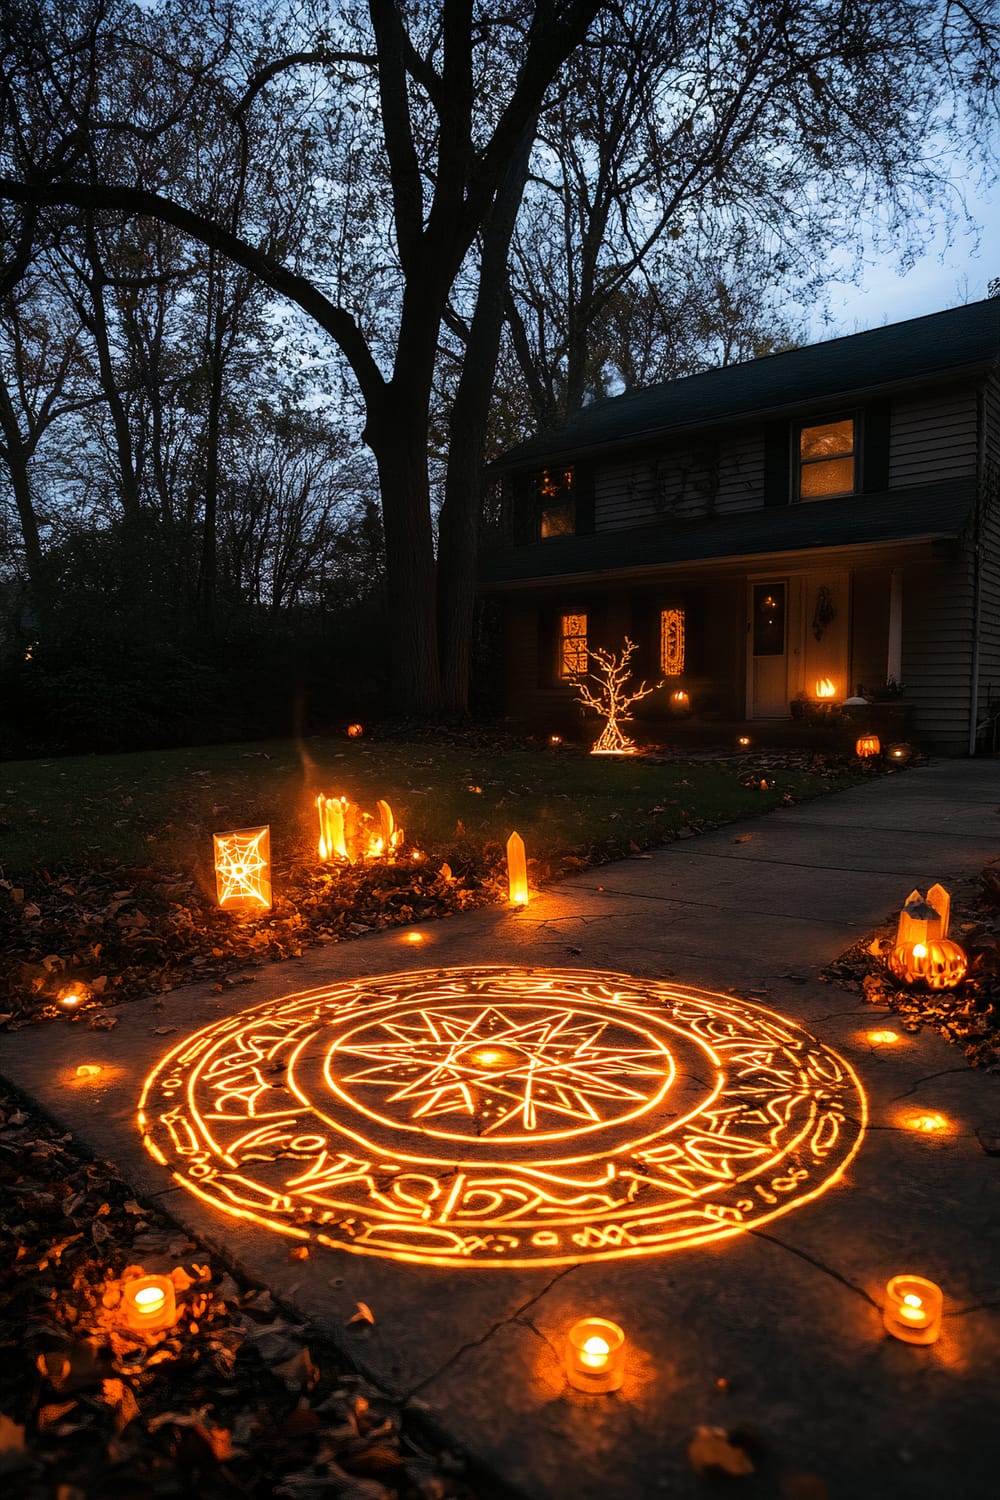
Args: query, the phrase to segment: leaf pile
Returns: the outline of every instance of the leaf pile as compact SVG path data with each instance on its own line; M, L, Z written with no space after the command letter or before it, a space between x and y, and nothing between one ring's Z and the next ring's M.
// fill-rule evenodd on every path
M267 1292L240 1284L156 1210L137 1202L109 1164L84 1158L71 1142L4 1092L0 1094L0 1222L4 1289L0 1311L0 1484L23 1500L77 1500L110 1495L130 1500L185 1494L211 1500L277 1496L305 1500L472 1500L457 1457L446 1452L430 1455L409 1435L398 1406L344 1368L344 1361L314 1329L285 1317ZM118 1316L122 1284L142 1271L174 1275L179 1313L177 1325L163 1334L130 1334Z
M113 864L83 865L54 874L44 871L20 885L0 879L0 1019L11 1027L60 1013L59 996L74 989L82 996L79 1011L92 1011L197 980L215 978L221 987L247 979L233 972L300 955L308 945L340 941L396 925L423 922L494 900L500 886L486 857L477 869L470 865L456 873L424 859L327 868L301 862L274 868L274 908L263 916L243 920L218 909L205 873L201 880L152 868L130 869Z
M969 970L963 983L952 990L928 991L902 988L884 963L894 939L896 921L861 940L834 961L819 976L822 981L860 992L871 1003L889 1006L901 1016L901 1029L912 1034L929 1025L948 1041L961 1046L970 1064L1000 1073L1000 861L991 861L974 881L968 881L952 893L951 933L967 952Z

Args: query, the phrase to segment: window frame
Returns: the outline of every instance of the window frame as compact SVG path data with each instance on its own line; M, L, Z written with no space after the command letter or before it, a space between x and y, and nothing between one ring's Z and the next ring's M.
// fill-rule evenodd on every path
M592 624L590 609L584 607L560 607L556 612L554 676L556 684L560 686L572 686L576 678L586 673L589 667L590 644ZM563 647L567 640L582 641L586 659L582 671L564 672L563 667L564 658ZM584 635L571 636L563 633L563 621L581 617L584 622Z
M578 513L576 464L572 463L551 469L547 466L536 472L533 477L535 500L535 531L537 540L545 542L558 541L578 534ZM544 531L544 518L547 511L569 507L571 514L570 530L553 532L547 535ZM554 489L547 505L543 485L551 473L559 473L563 481Z
M845 498L860 494L862 487L862 413L856 408L842 409L799 420L792 424L792 459L794 467L793 487L795 503L810 504L832 499ZM853 443L850 452L803 460L801 453L802 434L807 430L849 420L852 424ZM831 491L823 494L808 496L802 495L802 479L803 469L836 459L850 457L853 461L852 488L843 490Z

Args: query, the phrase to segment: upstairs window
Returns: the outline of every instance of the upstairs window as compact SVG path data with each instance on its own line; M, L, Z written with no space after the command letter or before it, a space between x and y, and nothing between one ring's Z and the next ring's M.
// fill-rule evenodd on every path
M574 535L576 530L576 507L574 495L574 472L572 468L562 470L543 470L537 480L537 491L539 506L539 534L542 539Z
M816 425L804 426L799 430L799 475L798 494L800 499L809 500L853 493L855 489L856 459L856 425L852 416Z
M557 674L560 680L567 681L578 675L586 673L588 665L587 616L584 612L560 614L559 622Z
M686 644L686 616L684 608L669 608L660 610L660 647L659 652L660 674L663 678L682 676L685 666Z

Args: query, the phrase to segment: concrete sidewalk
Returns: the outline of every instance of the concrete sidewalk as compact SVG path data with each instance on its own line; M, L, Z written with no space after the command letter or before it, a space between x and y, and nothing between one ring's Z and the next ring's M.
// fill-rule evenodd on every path
M976 1130L1000 1132L1000 1079L967 1069L960 1052L931 1035L874 1045L865 1033L893 1018L816 979L821 966L894 911L911 888L973 875L1000 850L1000 769L995 761L942 762L591 871L541 894L521 914L491 909L427 926L418 945L396 932L307 953L302 959L260 971L254 984L221 997L204 985L118 1010L115 1030L102 1034L74 1024L25 1030L0 1040L0 1070L185 1226L320 1325L386 1390L407 1397L510 1486L537 1500L619 1500L706 1492L685 1455L697 1424L750 1428L760 1439L758 1473L738 1483L745 1496L785 1496L790 1474L820 1475L832 1500L985 1500L997 1493L993 1430L1000 1407L1000 1159L984 1154ZM298 991L420 968L499 964L615 973L730 994L788 1018L845 1058L864 1086L870 1113L867 1134L842 1179L819 1196L733 1237L660 1253L556 1265L424 1264L315 1246L307 1261L289 1259L290 1240L252 1221L230 1217L178 1186L141 1146L135 1114L143 1080L167 1050L210 1022ZM590 1311L611 1317L627 1331L629 1356L624 1387L615 1395L580 1394L566 1387L559 1359L566 1327ZM945 1330L935 1346L919 1349L884 1337L879 1309L889 1275L915 1270L943 1285ZM939 1111L950 1127L939 1135L914 1132L906 1123L913 1111ZM377 1324L344 1326L359 1300L372 1307ZM676 1089L697 1092L704 1082L682 1064ZM75 1080L79 1061L101 1063L98 1080ZM861 1123L847 1111L845 1133Z

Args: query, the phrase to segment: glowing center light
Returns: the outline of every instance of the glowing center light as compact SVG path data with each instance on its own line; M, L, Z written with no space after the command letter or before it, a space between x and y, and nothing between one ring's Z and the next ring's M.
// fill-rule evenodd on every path
M890 1030L875 1030L868 1033L868 1040L873 1043L878 1044L892 1044L898 1042L900 1038L897 1032Z
M160 1287L148 1286L136 1292L134 1298L136 1306L143 1312L152 1313L162 1309L166 1300L165 1292Z
M860 1146L866 1119L865 1097L850 1065L787 1018L740 999L604 971L480 965L370 977L269 1001L181 1040L148 1078L139 1106L145 1146L180 1185L213 1207L323 1248L451 1267L559 1265L667 1253L742 1233L811 1200L839 1179ZM617 1357L607 1326L589 1326L579 1339L603 1338Z
M903 1297L900 1309L900 1315L912 1321L922 1321L924 1317L922 1298L912 1293L908 1293Z
M603 1338L592 1336L585 1341L580 1352L580 1358L582 1363L595 1369L601 1369L607 1362L610 1351L610 1346Z
M928 950L925 944L917 942L912 947L912 953L915 958L922 959L927 957Z

